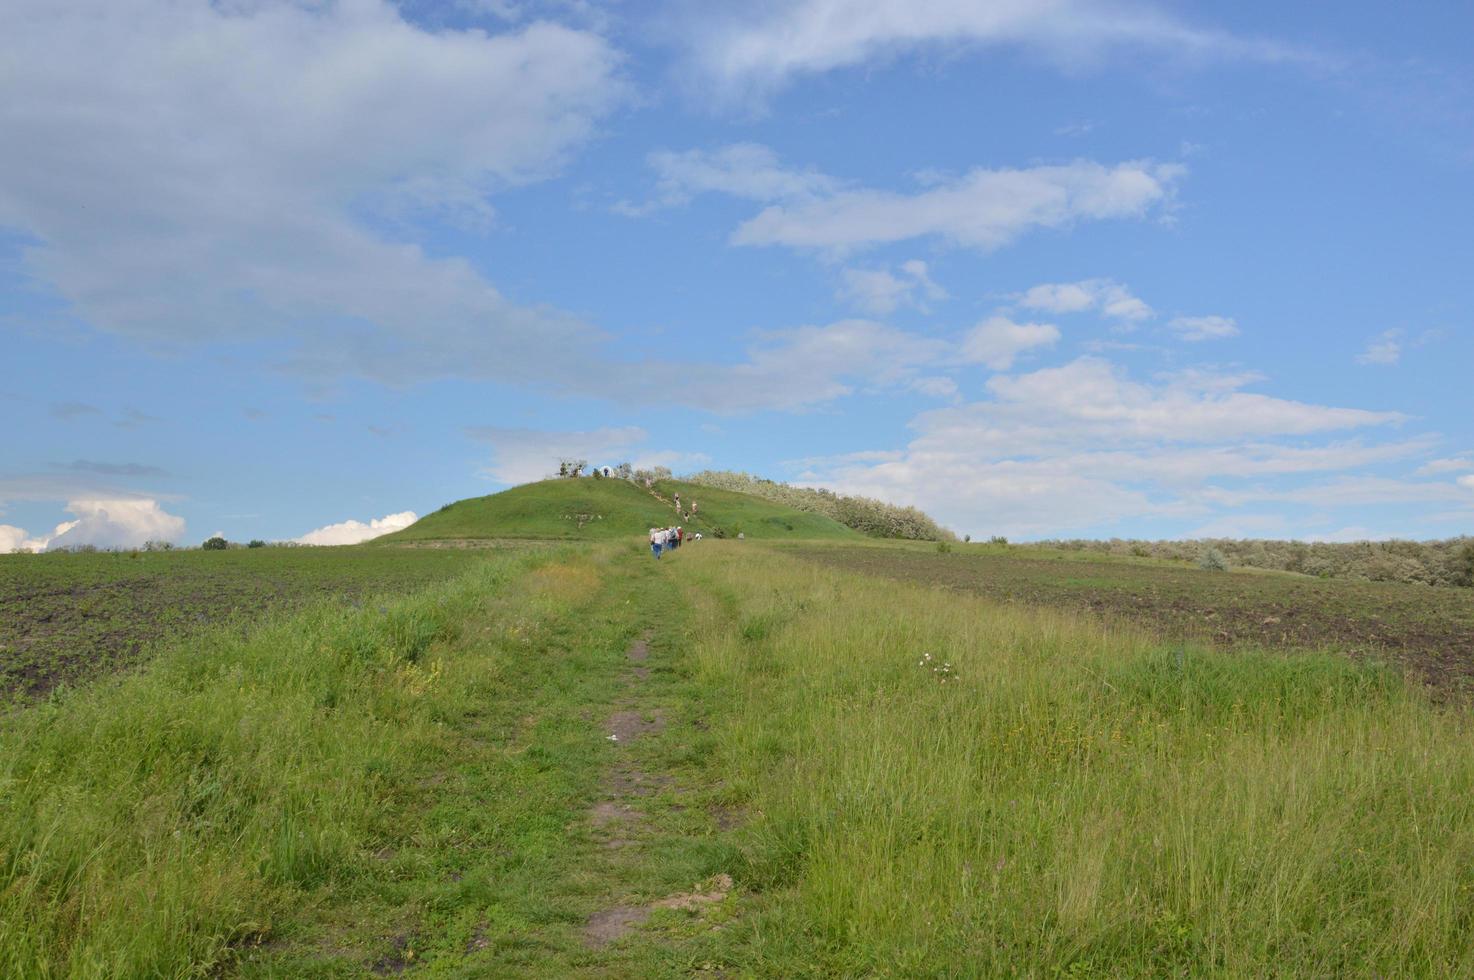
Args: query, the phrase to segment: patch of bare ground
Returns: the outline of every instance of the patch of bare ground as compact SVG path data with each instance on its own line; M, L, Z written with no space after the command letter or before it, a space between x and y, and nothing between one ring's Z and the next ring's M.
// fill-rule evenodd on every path
M694 912L721 903L731 892L735 884L729 874L722 873L698 885L692 891L671 895L647 905L619 905L592 915L584 928L584 942L591 947L602 947L628 935L648 920L654 911L664 909Z
M633 710L623 710L613 714L608 721L607 728L616 742L629 743L643 736L650 735L657 735L664 730L665 722L663 714L659 712L646 713Z
M714 823L719 831L726 832L736 829L746 823L747 819L746 812L741 808L718 805L711 807L708 811Z

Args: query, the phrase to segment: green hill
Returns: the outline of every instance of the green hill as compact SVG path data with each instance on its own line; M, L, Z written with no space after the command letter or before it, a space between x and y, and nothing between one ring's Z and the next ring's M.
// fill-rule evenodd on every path
M752 538L859 538L858 533L822 515L799 511L745 494L674 481L658 482L654 493L627 480L581 478L549 480L518 486L493 495L459 501L427 516L402 531L379 538L375 542L501 538L604 539L645 534L651 526L668 526L678 521L671 500L678 491L684 501L697 500L699 515L679 522L689 531L717 537L743 535Z

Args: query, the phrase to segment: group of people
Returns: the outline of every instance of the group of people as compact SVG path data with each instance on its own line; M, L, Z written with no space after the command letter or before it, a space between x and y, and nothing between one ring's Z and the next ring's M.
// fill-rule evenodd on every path
M687 541L702 540L702 534L698 532L688 537L681 526L663 528L651 528L649 533L652 553L655 558L660 559L664 551L673 551Z

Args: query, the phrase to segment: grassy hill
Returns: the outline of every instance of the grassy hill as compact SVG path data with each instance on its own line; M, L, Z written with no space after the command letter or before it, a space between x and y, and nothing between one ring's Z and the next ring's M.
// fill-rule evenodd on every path
M698 500L699 517L680 521L690 531L700 531L709 536L812 539L834 538L859 539L859 534L826 517L799 511L748 495L666 480L656 485L656 494L623 479L550 479L515 487L496 494L459 501L427 516L402 531L375 540L388 543L427 540L526 538L597 540L644 534L651 526L667 526L678 521L671 500L678 491L684 501Z

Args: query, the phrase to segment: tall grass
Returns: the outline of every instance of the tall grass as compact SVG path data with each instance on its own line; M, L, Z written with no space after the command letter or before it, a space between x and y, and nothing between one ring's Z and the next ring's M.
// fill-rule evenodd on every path
M459 628L511 581L540 583L524 573L544 557L506 555L479 564L466 576L402 599L370 603L360 609L326 603L243 636L217 631L160 653L147 669L0 718L0 976L183 976L206 972L236 944L268 931L274 916L322 883L351 876L365 863L380 811L424 759L443 751L442 722L473 703L479 689L495 680L498 658L459 655L450 644ZM541 591L522 596L527 616L568 583L541 581Z
M697 610L694 653L701 681L725 692L717 763L750 812L743 882L771 896L748 936L760 972L937 975L1472 975L1474 967L1474 760L1464 716L1432 708L1392 672L1325 655L1232 654L1179 646L1092 622L831 571L752 549L718 545L685 553L681 569Z

